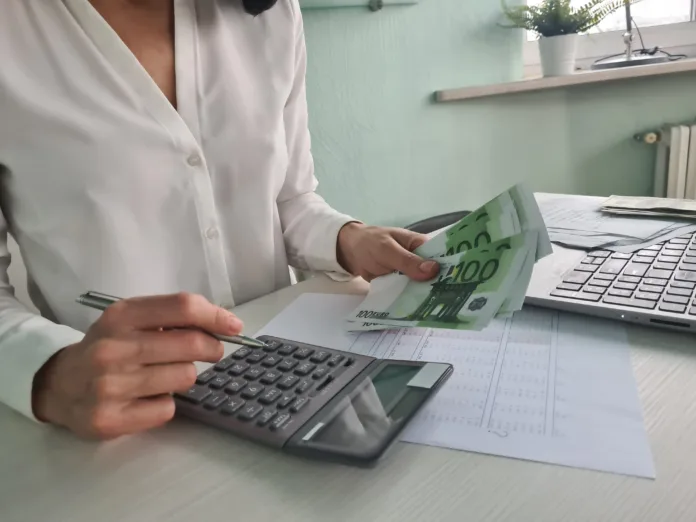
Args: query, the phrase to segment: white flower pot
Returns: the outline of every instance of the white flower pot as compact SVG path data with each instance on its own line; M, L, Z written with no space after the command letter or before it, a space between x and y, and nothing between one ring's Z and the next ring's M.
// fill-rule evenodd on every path
M565 76L574 74L575 70L577 47L577 34L564 35L549 37L541 37L539 41L539 48L542 71L544 77L561 76Z

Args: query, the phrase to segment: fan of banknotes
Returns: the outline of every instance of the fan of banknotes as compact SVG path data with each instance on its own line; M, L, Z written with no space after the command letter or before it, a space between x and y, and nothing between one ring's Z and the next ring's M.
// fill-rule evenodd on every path
M439 275L427 282L415 282L403 274L395 273L374 279L366 299L346 318L346 328L351 331L379 330L400 327L423 327L468 330L482 330L496 317L508 317L522 307L536 261L552 253L552 248L545 225L533 194L521 183L508 190L433 237L415 251L419 256L437 260L440 265Z

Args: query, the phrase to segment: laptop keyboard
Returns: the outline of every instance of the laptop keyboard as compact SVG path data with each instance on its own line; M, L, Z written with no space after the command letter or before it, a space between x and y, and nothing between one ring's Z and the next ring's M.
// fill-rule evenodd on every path
M696 235L689 234L630 254L618 253L602 250L589 252L586 258L551 292L551 296L582 301L617 305L646 310L656 310L677 314L687 314L696 316L696 300L693 299L696 286Z

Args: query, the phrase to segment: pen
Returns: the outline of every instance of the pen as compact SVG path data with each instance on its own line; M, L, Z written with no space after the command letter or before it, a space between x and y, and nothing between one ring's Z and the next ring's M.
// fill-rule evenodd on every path
M78 303L91 308L103 311L110 305L120 300L120 298L92 291L88 291L77 298ZM231 336L220 335L207 332L206 333L221 341L256 348L263 348L267 345L261 341L243 335Z

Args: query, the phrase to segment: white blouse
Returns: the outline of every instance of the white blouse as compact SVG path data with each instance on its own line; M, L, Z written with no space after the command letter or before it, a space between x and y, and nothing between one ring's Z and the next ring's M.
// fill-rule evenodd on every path
M290 284L288 265L346 276L336 259L337 231L352 218L334 211L316 192L305 99L306 58L302 20L297 0L280 0L274 8L255 18L242 12L240 0L175 0L175 43L178 110L174 108L123 42L87 0L3 0L0 18L0 326L0 401L32 418L31 390L34 373L60 348L78 341L99 313L76 304L78 294L94 290L124 297L185 291L203 294L215 303L229 308ZM8 256L6 240L8 230L18 242L27 267L30 295L43 317L31 313L16 300L7 277Z

